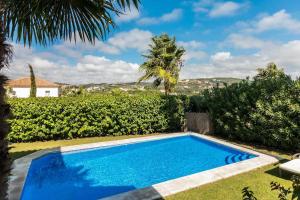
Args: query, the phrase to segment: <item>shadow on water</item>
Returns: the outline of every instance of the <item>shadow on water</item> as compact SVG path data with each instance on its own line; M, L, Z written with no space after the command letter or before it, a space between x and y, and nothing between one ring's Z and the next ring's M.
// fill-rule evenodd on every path
M10 175L13 161L17 159L27 155L35 152L39 150L29 150L27 151L11 152L9 153L10 159L4 163L1 163L0 172L0 200L6 200L7 198L8 183L8 179ZM15 147L9 147L9 149L13 149Z
M89 174L89 170L84 168L84 165L76 165L72 166L65 164L64 160L61 153L51 153L37 159L32 162L28 176L22 199L28 199L32 200L37 199L73 199L71 200L80 199L97 199L102 198L136 189L134 186L102 186L97 184L96 178L90 177L94 175Z
M26 185L23 189L23 194L22 199L28 199L32 200L39 199L51 200L70 199L74 200L79 199L91 200L105 198L113 195L135 190L136 188L131 185L115 185L105 186L97 184L97 179L90 178L89 170L84 168L84 165L79 165L69 166L65 163L61 153L51 153L34 160L30 168L30 172L27 176ZM9 162L5 171L1 169L0 179L1 183L0 192L0 200L5 199L8 186L7 181L10 174L11 164L13 162ZM32 151L14 152L10 154L12 160L14 160L35 152L39 150L34 150ZM156 196L156 199L163 199L157 191L153 188L151 188L151 194Z

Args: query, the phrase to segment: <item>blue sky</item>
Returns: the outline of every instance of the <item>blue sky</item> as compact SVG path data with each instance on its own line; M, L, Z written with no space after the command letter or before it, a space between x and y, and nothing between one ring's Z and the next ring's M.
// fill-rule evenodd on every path
M164 33L175 36L179 45L184 47L187 51L184 58L185 64L180 76L182 78L219 77L239 77L254 76L256 68L264 66L270 62L276 63L294 77L299 76L300 72L300 4L295 0L238 0L234 1L216 0L156 0L141 0L142 5L139 12L135 10L128 11L119 17L115 17L118 27L110 32L105 41L97 41L95 45L79 43L75 44L70 42L58 41L53 45L46 48L34 45L31 49L25 48L21 45L13 43L15 47L15 59L11 66L6 72L10 78L15 78L28 75L27 63L31 63L34 67L37 75L48 80L78 84L83 83L99 83L106 82L111 83L136 81L141 74L138 70L139 65L143 62L142 54L146 52L151 37Z

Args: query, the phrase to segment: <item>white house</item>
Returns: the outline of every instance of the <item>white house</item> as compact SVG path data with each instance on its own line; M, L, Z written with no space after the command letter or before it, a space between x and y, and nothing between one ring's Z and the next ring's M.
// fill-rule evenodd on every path
M14 97L22 98L26 98L30 96L30 92L31 82L30 77L24 77L26 78L22 78L8 81L7 85L6 85L9 96ZM36 77L35 80L37 89L36 96L39 97L58 97L59 95L59 85L49 81L41 79Z

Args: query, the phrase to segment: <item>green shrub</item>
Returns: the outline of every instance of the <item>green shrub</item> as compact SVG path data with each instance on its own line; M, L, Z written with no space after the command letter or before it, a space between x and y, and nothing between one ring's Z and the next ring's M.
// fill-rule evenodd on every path
M13 116L10 121L11 125L11 131L8 136L9 141L14 142L25 142L51 140L110 135L146 134L160 132L179 131L182 127L184 115L184 109L187 99L183 96L162 96L154 94L148 95L139 94L137 95L124 95L126 94L110 95L103 95L84 97L46 98L11 99L9 102L12 108Z
M203 95L199 97L195 104L191 98L191 108L195 111L204 111L208 110L213 119L216 134L220 134L226 137L248 142L254 142L269 146L285 149L295 150L300 148L300 81L292 79L281 70L277 69L276 65L272 64L265 69L260 69L258 75L254 77L254 81L246 80L239 83L233 84L224 88L215 88L209 91L205 91Z

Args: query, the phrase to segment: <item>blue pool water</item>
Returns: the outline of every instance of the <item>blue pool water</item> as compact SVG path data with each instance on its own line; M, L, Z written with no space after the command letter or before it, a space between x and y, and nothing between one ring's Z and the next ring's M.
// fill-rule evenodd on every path
M180 136L180 137L144 142L106 148L101 148L69 153L51 153L32 161L22 194L22 200L44 200L48 199L59 200L77 200L88 199L93 200L148 186L165 181L226 165L255 157L255 156L229 147L218 144L193 136Z

